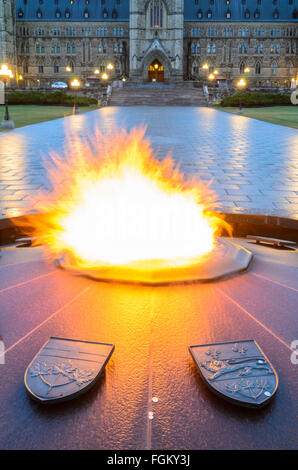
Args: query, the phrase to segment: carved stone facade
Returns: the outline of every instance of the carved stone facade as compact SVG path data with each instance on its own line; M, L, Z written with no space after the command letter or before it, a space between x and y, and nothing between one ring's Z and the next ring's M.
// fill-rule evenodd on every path
M15 71L16 59L16 41L15 18L15 4L14 0L1 0L0 3L0 63L9 63L13 71Z
M164 80L168 82L178 82L183 80L183 38L184 16L184 0L174 0L170 2L166 2L159 0L152 0L145 2L142 0L130 0L130 72L132 79L138 82L144 82L148 81L148 72L150 65L157 61L162 65L164 72Z
M251 71L246 75L251 85L266 87L275 86L284 87L298 85L298 25L297 0L230 0L224 8L225 0L82 0L15 0L0 0L0 62L7 62L12 66L17 65L17 77L19 86L47 86L56 81L68 81L74 75L88 82L98 78L93 71L105 72L108 63L114 63L113 79L128 75L133 82L164 81L170 83L180 83L184 79L204 80L205 74L202 65L207 62L211 69L218 69L218 77L230 81L236 80L248 66ZM257 3L261 8L254 11L247 7L254 8ZM68 65L73 72L65 72Z
M298 86L298 28L297 21L280 23L272 22L263 23L259 22L223 23L218 22L208 23L186 22L184 33L184 73L187 77L196 79L205 75L201 65L208 63L210 67L209 72L217 69L221 77L229 81L238 79L244 72L246 68L250 69L246 77L252 85L262 87L283 87Z
M36 86L36 82L41 86L47 86L56 81L69 81L71 77L75 76L87 81L91 79L98 79L98 75L93 72L98 69L100 73L105 72L108 64L113 62L114 68L112 74L116 77L123 75L128 75L129 69L128 48L129 38L128 22L107 22L103 23L97 22L87 23L78 22L64 23L58 22L42 23L32 22L18 23L17 27L18 41L18 71L27 86ZM70 73L66 71L66 67L72 68Z

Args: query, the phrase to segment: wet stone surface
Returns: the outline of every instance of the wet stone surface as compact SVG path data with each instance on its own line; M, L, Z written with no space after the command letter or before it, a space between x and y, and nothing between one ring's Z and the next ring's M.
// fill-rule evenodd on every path
M82 115L78 115L0 133L0 218L16 216L35 211L29 198L42 188L51 190L46 171L47 161L51 152L58 151L71 144L71 139L67 141L67 128L82 136L87 136L97 125L103 133L123 126L128 129L141 124L147 125L147 133L158 158L163 159L170 150L175 161L180 162L180 168L188 176L194 175L212 183L211 187L216 191L221 210L230 213L246 213L298 218L298 135L297 130L251 119L241 116L227 114L213 109L190 107L109 107Z

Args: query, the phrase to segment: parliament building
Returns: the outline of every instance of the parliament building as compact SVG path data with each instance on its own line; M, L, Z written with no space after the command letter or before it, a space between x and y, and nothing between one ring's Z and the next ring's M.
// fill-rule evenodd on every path
M113 79L127 77L132 83L145 83L153 81L178 84L185 80L203 80L206 72L201 67L207 62L210 71L217 69L221 78L229 82L235 80L249 68L248 78L255 87L283 87L298 86L298 0L0 0L0 63L7 63L12 69L18 86L35 87L47 87L58 81L69 81L70 76L75 76L86 82L100 78L111 62L114 67L109 77Z

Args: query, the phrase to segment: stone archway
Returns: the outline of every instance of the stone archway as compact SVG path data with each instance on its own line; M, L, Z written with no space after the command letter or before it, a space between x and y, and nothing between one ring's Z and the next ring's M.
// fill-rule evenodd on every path
M143 61L142 76L144 82L148 82L149 76L149 68L153 65L158 64L160 69L160 81L170 82L171 74L172 70L171 65L169 60L163 52L159 50L151 50L145 57Z
M157 60L154 60L150 65L148 69L148 82L164 82L164 68L162 64Z

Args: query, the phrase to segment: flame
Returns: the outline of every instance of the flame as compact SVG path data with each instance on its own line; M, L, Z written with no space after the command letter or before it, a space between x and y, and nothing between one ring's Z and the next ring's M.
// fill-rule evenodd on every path
M215 201L215 196L206 183L185 179L179 168L168 155L161 163L154 157L148 140L144 137L146 128L142 127L127 133L124 129L116 135L103 136L97 129L92 138L71 138L68 147L73 152L62 155L52 155L52 163L49 169L49 174L54 190L50 193L42 193L35 196L34 207L45 216L34 218L34 235L42 238L49 250L56 256L67 253L75 265L81 267L107 266L159 260L164 263L183 264L190 259L197 259L210 252L215 246L215 235L224 222L210 211Z

